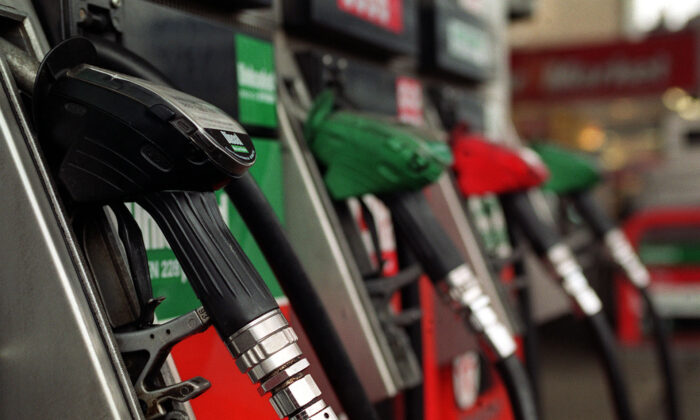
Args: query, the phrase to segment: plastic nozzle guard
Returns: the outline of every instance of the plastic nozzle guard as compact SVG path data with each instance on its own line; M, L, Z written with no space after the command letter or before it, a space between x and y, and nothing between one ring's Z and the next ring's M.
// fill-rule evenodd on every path
M325 167L324 180L332 197L338 200L365 194L375 194L417 190L435 181L453 160L448 146L441 142L430 139L411 128L395 122L351 111L334 111L335 95L330 91L324 91L316 98L305 125L305 135L311 150L321 164Z
M466 126L460 124L451 132L451 138L454 157L453 167L457 177L457 182L461 191L465 196L486 194L490 193L499 194L526 190L541 185L549 175L547 169L536 154L527 148L514 149L490 142L481 135L468 133Z
M600 169L593 160L579 153L551 144L540 143L532 146L532 149L538 154L549 170L551 176L543 187L558 194L568 194L580 191L588 190L595 186L601 179Z

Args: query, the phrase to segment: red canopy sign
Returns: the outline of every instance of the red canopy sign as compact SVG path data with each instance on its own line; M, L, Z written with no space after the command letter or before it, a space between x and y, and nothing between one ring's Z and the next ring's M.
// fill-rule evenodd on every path
M695 34L689 32L656 35L639 42L620 42L605 44L541 50L517 50L512 53L511 60L513 79L514 100L553 100L653 94L674 86L690 89L695 89L697 80L697 58Z

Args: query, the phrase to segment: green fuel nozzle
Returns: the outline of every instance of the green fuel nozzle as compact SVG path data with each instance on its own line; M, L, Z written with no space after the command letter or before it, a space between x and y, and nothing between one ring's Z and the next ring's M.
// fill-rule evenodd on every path
M557 146L550 144L540 143L532 146L533 150L538 153L550 172L549 180L542 187L558 194L569 194L578 191L589 190L602 180L600 170L593 160L576 152Z
M334 110L335 96L331 91L324 91L316 100L309 114L305 127L305 135L311 150L324 170L324 181L332 197L337 200L365 194L376 194L389 209L398 235L416 257L427 275L438 287L457 312L464 315L470 326L484 338L499 359L497 366L508 385L509 393L519 420L533 420L537 418L533 395L522 366L515 355L516 343L505 325L490 304L490 298L482 289L479 281L433 213L421 188L436 181L453 159L450 149L447 144L434 140L414 129L398 123L352 111Z
M651 280L650 273L639 258L626 236L617 226L615 222L593 196L593 189L601 180L601 171L593 160L585 156L558 146L541 143L531 147L537 152L548 167L551 175L544 188L568 199L597 238L603 242L613 260L622 268L628 279L640 292L646 305L647 313L651 323L658 360L663 375L666 404L666 418L674 420L679 418L679 397L677 388L676 375L674 371L670 341L666 325L648 291Z
M597 237L603 238L616 228L615 222L597 202L593 195L593 189L602 180L601 171L593 159L571 150L551 144L540 143L532 146L549 169L551 176L543 188L569 200L584 220L591 228Z
M337 200L375 193L389 209L398 235L417 258L428 277L443 290L450 290L445 294L459 312L466 311L471 326L485 337L500 358L504 360L514 357L516 345L507 328L497 316L479 282L454 244L436 218L422 190L424 186L433 183L452 162L452 154L447 144L435 140L415 129L389 120L352 111L334 110L335 95L328 90L319 95L310 112L305 127L305 134L311 150L324 170L324 180L332 197ZM516 399L523 400L523 407L534 407L529 395L515 395Z
M305 135L311 150L324 168L324 180L330 193L334 199L341 199L368 194L377 194L417 190L437 180L445 168L451 164L452 156L449 148L446 144L431 139L412 128L390 120L353 111L335 110L335 94L331 91L324 91L316 98L305 125Z

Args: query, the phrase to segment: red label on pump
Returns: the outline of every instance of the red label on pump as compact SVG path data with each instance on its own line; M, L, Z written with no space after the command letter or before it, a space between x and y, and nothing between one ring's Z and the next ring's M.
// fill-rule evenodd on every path
M337 4L339 9L388 30L397 33L403 32L403 0L337 0Z

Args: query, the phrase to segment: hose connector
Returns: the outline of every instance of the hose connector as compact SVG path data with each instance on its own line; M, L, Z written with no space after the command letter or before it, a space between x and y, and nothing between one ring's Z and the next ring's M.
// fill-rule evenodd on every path
M565 291L574 301L582 312L588 316L594 315L602 310L602 304L596 292L590 285L569 247L562 243L558 243L547 250L546 255L548 260L555 272L559 277Z
M466 264L462 264L448 273L446 279L440 283L441 291L457 312L467 312L471 326L478 332L482 332L500 358L505 358L515 353L517 346L510 332L502 322L493 308L489 297L482 289L477 278Z
M322 399L321 392L312 377L305 372L309 364L298 345L298 337L278 309L269 312L248 324L229 337L228 344L240 371L248 375L252 382L258 385L258 390L261 395L271 393L270 402L281 419L287 417L291 420L337 420L335 413Z
M639 289L644 289L648 287L650 283L650 275L648 271L641 261L627 238L621 230L616 228L606 233L604 237L604 242L610 253L614 261L621 266L632 284Z

